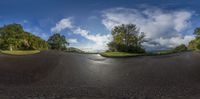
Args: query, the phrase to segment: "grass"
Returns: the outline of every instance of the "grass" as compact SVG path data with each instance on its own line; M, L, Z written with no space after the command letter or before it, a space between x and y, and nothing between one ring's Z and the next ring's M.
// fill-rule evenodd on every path
M127 53L128 52L105 52L100 54L105 57L131 57L142 56L143 54Z
M121 52L105 52L100 54L101 56L106 57L116 58L121 57L129 57L144 56L156 56L167 55L183 52L188 52L186 51L182 51L178 52L177 50L177 52L172 50L162 50L164 51L155 52L153 53L149 52L142 54L133 53Z
M5 50L7 51L0 51L0 52L4 54L15 55L28 55L35 54L41 52L38 50L33 50L23 51L19 50L15 51L9 51Z
M179 52L175 52L171 50L162 50L164 51L154 52L148 52L147 51L146 56L154 56L167 55L177 53Z

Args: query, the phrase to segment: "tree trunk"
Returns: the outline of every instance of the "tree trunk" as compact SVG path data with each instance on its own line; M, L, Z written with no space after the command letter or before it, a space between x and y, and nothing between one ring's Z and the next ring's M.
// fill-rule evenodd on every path
M9 50L12 51L13 51L12 45L10 45Z

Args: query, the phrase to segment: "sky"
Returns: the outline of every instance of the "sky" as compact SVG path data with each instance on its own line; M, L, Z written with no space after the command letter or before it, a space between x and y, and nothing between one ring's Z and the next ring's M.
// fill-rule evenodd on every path
M189 42L194 39L193 31L196 27L200 27L200 10L199 8L200 4L200 0L0 0L0 26L13 23L17 23L22 24L25 30L34 34L46 40L55 33L59 33L66 36L66 39L70 42L70 46L79 48L85 51L102 51L107 50L107 43L112 40L111 32L112 28L121 24L136 24L140 31L145 33L145 38L149 42L142 43L143 47L150 51L153 50L162 50L172 48L182 44L188 45Z

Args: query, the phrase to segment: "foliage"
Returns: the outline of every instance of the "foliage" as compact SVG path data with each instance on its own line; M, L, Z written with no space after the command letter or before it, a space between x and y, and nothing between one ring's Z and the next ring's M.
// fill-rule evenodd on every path
M113 41L111 41L108 45L110 51L126 52L137 53L143 53L146 51L142 48L141 44L144 40L144 33L140 33L138 27L137 29L136 25L132 24L128 24L126 25L122 24L122 25L114 27L114 29L112 31Z
M24 31L22 26L19 24L8 24L10 25L6 25L0 28L0 49L5 50L12 50L10 51L15 50L37 50L48 49L48 45L46 41L42 39L41 38L31 34L31 33Z
M124 52L105 52L100 54L105 57L131 57L142 56L144 54L137 54Z
M66 39L64 35L61 35L58 33L54 34L53 35L49 37L48 41L47 41L51 47L51 49L60 50L66 50L67 47L65 46L69 45L69 44Z
M200 37L200 27L199 27L195 29L193 34L197 36L195 37Z
M148 53L148 55L153 56L162 55L166 55L176 53L187 51L189 49L185 46L187 45L182 44L178 46L173 49L164 50L154 53Z
M85 52L77 48L71 47L69 48L68 48L64 51L68 52L81 53L85 53Z
M200 49L200 27L196 28L194 31L195 36L196 34L196 39L193 40L189 42L188 49L190 50L199 51Z
M187 51L188 48L183 44L180 45L173 49L174 52L180 52Z
M4 54L17 55L28 55L35 54L41 52L38 50L29 50L27 51L2 51L0 52Z
M200 38L196 38L196 39L189 42L188 50L189 49L190 50L199 51L200 49Z

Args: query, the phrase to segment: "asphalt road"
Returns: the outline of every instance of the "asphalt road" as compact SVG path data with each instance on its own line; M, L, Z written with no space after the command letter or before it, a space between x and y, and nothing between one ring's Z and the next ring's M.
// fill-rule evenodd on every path
M77 54L61 52L50 51L46 51L38 54L33 55L21 56L16 56L6 55L0 54L0 99L200 99L200 53L196 52L189 52L177 54L160 56L147 56L132 58L104 58L97 54Z

